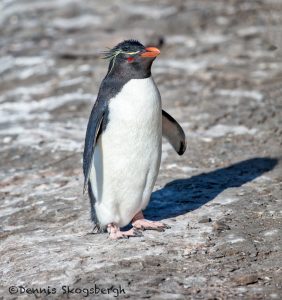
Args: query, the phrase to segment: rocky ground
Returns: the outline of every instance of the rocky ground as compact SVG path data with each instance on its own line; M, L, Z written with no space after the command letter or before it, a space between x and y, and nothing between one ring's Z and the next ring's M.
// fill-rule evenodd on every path
M282 54L281 47L282 2L273 0L247 1L233 0L96 1L54 0L34 1L1 0L0 5L0 165L0 221L1 299L82 299L86 297L98 299L113 299L115 295L122 299L281 299L282 289L281 179L282 117ZM178 157L167 142L163 142L162 165L150 205L145 212L148 218L165 221L172 227L163 233L145 231L143 237L110 242L106 234L91 235L92 226L89 220L89 200L82 196L82 180L81 161L85 131L88 117L107 67L106 62L100 59L102 50L126 38L135 38L146 44L160 47L162 53L154 63L153 74L162 95L164 108L181 123L187 135L188 149L184 156Z

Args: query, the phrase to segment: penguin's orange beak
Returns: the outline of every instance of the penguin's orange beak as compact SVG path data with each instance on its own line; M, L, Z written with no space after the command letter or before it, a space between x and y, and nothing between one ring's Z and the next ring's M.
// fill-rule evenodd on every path
M147 51L143 53L139 56L144 57L148 57L152 58L156 57L160 54L160 50L158 48L152 47L148 47L144 49Z

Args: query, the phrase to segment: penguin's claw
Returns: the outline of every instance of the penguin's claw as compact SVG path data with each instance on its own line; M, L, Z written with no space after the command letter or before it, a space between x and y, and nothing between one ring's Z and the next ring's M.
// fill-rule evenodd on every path
M137 213L132 220L133 229L134 228L135 228L142 231L147 230L155 230L160 232L164 232L167 229L171 228L170 226L164 223L156 221L150 221L145 219L143 214L141 210L140 212Z
M155 230L160 232L164 232L167 229L172 228L166 224L165 224L161 222L150 221L145 219L140 219L142 220L137 220L132 223L133 227L142 231L147 230Z
M116 225L110 224L109 224L107 230L108 228L109 235L109 239L115 240L120 239L128 239L131 237L139 237L143 236L142 232L141 232L135 228L133 228L127 231L120 231L120 230Z

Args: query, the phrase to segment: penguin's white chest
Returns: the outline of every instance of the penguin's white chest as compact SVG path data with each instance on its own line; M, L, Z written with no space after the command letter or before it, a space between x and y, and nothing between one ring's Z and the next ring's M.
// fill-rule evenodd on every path
M161 156L161 139L162 135L161 112L161 100L159 92L152 78L143 79L133 79L126 83L116 97L110 100L109 107L108 123L106 129L101 135L95 148L94 161L95 172L91 176L91 180L95 196L97 201L95 207L98 219L102 226L113 222L120 226L124 226L128 224L136 213L147 206L153 188L158 174Z
M126 123L125 129L133 122L135 126L141 122L143 128L145 126L144 122L149 121L153 124L147 124L155 126L154 125L156 119L160 118L161 114L161 100L159 92L152 78L153 77L142 79L133 79L126 83L116 97L110 101L109 108L109 118L111 123L109 127L118 126L124 127L124 123Z

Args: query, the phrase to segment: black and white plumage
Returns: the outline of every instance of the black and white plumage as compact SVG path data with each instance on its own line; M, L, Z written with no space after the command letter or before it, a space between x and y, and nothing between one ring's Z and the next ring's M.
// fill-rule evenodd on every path
M83 158L83 167L85 179L84 186L84 192L88 187L88 192L91 202L91 213L92 219L98 229L103 230L109 224L114 224L118 227L122 227L128 224L138 212L144 209L148 203L159 171L161 156L162 134L166 137L178 154L182 155L185 151L186 145L185 135L181 127L169 114L162 110L160 94L151 75L151 64L160 51L156 48L145 48L139 41L128 40L119 44L107 53L106 57L110 59L108 72L101 84L97 99L91 112L87 128Z

